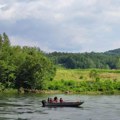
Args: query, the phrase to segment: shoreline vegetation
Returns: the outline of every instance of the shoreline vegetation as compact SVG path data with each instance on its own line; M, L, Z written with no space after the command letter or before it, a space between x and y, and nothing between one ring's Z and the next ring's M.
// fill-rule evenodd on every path
M57 69L56 74L56 75L53 80L47 83L46 86L46 90L59 90L63 93L68 94L120 94L120 70L116 70L100 69Z
M19 89L19 93L22 94L27 93L44 94L82 94L87 95L85 94L92 95L120 95L120 70L115 70L91 69L57 69L55 77L50 81L46 83L45 84L45 88L44 90L32 89L22 89L24 88ZM2 92L5 93L18 93L17 89L6 89Z
M85 95L120 95L120 91L103 91L105 92L97 91L91 91L81 92L67 91L63 92L65 91L55 90L28 90L28 92L24 92L24 91L19 93L17 90L18 89L11 89L13 90L9 89L5 89L7 90L0 92L0 95L3 94L9 95L20 94L18 95L23 94L63 94L70 95L74 94Z

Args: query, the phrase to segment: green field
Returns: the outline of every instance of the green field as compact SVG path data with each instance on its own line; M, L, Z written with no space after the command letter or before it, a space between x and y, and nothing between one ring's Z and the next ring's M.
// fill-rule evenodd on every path
M57 69L56 75L53 80L51 80L48 84L46 89L51 90L60 90L64 92L68 91L74 93L72 92L79 93L85 93L104 94L109 94L120 93L120 70L113 70L95 69L62 69Z
M90 77L90 72L92 71L96 71L100 78L100 79L113 80L120 80L120 70L111 70L97 69L84 69L86 70L82 69L57 69L56 75L54 79L55 80L63 80L61 79L68 80L73 80L77 81L75 80L79 81L83 80L87 81L92 80L94 79Z

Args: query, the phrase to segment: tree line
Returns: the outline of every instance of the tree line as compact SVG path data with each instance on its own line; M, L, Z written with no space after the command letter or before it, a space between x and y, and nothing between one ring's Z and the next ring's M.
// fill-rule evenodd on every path
M11 46L9 38L6 33L2 33L4 34L0 34L0 90L3 90L7 88L14 88L19 90L21 87L25 89L40 89L40 90L45 88L45 83L53 78L55 74L56 69L51 60L46 57L43 51L42 52L39 48L33 47L23 46L25 47L15 46Z
M55 52L47 54L47 55L56 65L61 66L66 68L75 69L79 69L77 68L84 69L92 68L109 69L119 69L120 67L120 49L115 49L117 50L110 51L103 53L97 53L93 52L89 53L85 52L87 53L69 53Z

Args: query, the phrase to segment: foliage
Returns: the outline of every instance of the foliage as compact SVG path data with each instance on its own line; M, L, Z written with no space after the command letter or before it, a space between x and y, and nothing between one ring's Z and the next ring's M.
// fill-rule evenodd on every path
M0 89L7 88L15 88L20 89L21 87L25 89L43 89L45 86L46 82L52 79L53 79L56 70L54 65L53 64L45 55L39 48L25 46L21 48L20 46L12 46L10 45L10 41L6 33L2 33L4 34L0 35Z
M120 89L120 71L118 70L106 70L96 69L92 70L90 69L84 70L78 69L72 70L74 69L57 69L56 75L52 82L48 82L47 87L48 90L60 90L65 92L68 91L80 93L91 92L97 93L95 92L101 93L114 94L117 90L119 93ZM82 79L79 78L82 76ZM91 76L89 75L92 74ZM92 76L92 80L91 78Z
M95 92L108 93L106 92L111 93L115 91L119 91L120 89L120 81L103 80L102 80L95 82L97 81L80 81L62 80L60 81L53 81L48 83L48 89L51 90L57 90L66 91L64 92L68 91L81 93L82 92L91 92L89 91Z
M22 88L23 90L26 89L52 90L71 91L80 93L85 92L92 91L92 92L113 93L116 91L120 91L120 58L118 53L114 54L114 58L110 53L93 53L95 52L87 53L61 53L53 52L55 53L46 54L38 48L34 47L30 47L24 46L25 47L15 46L11 46L9 38L6 34L7 33L3 33L0 37L0 91L10 90L13 91L17 88L18 90ZM57 65L61 67L63 69L57 69L57 71L56 72L56 68L53 64L53 62ZM72 68L70 69L64 69L63 67L68 68ZM74 69L76 68L83 68L81 69ZM96 68L101 68L99 69L94 69ZM90 69L85 69L88 68ZM119 70L114 70L117 69Z
M54 75L55 70L51 62L44 56L43 55L40 51L34 48L33 49L27 48L30 49L30 53L27 55L25 60L21 65L18 70L17 75L16 82L16 86L21 87L28 89L43 89L44 87L44 83L46 80L50 80L50 79L55 76Z
M98 72L95 70L91 70L89 74L90 78L92 78L98 80L99 78Z
M48 57L53 60L56 65L60 65L66 68L75 69L79 68L84 69L92 68L113 69L119 69L120 67L120 54L117 54L119 53L113 55L113 53L112 55L113 51L110 55L110 52L100 53L90 52L92 53L66 53L55 52L47 54ZM118 51L118 50L116 51L117 53ZM115 53L115 51L113 52Z

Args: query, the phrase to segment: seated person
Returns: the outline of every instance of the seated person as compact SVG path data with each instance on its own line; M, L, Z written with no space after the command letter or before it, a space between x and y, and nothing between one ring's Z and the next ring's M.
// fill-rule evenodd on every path
M47 101L50 102L50 98L49 97Z
M50 103L53 103L53 101L51 97L49 100Z
M63 101L62 97L61 99L60 97L60 103L64 102Z
M58 102L58 98L56 97L54 97L54 102L57 103Z

